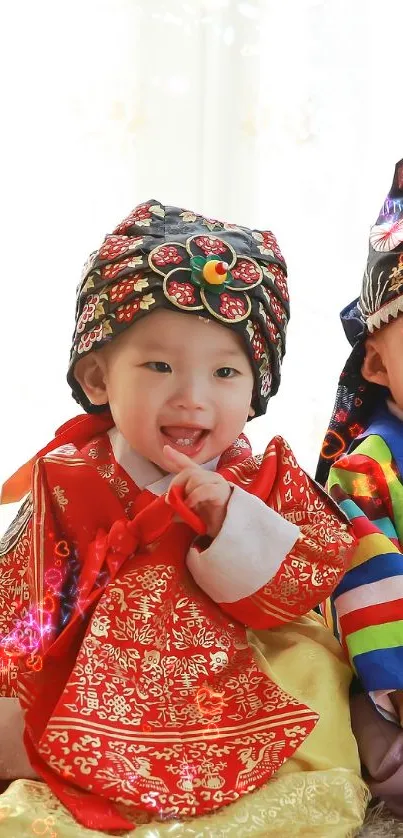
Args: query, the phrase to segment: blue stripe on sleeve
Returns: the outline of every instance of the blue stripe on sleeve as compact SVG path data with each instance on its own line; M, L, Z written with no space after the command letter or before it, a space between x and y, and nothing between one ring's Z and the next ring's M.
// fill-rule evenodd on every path
M403 576L403 556L399 553L387 553L377 555L358 566L348 571L335 590L333 597L335 599L342 594L355 588L391 577Z
M368 652L355 656L353 660L357 673L366 691L403 689L403 645L395 647Z

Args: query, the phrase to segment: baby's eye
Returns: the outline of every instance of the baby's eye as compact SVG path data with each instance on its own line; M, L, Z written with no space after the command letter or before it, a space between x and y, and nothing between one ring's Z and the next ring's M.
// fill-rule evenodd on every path
M149 362L144 365L154 371L161 373L168 373L172 372L170 365L164 362L160 361L157 361L153 362Z
M237 370L233 368L229 367L223 367L216 370L215 375L216 376L220 378L230 378L234 377L239 374Z

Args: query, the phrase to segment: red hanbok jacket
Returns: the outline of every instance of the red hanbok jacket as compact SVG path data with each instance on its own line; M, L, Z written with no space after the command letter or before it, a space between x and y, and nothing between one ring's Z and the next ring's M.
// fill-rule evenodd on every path
M292 755L316 724L317 714L285 692L259 669L247 641L246 628L269 629L293 620L327 598L347 568L354 544L342 514L320 488L300 469L286 443L279 436L269 444L262 458L254 457L244 436L222 455L216 468L234 487L223 529L213 543L200 536L201 522L176 495L168 505L163 494L154 494L151 486L140 488L116 459L111 440L112 419L83 416L63 427L53 443L19 474L6 492L22 491L28 472L32 472L31 493L3 541L0 560L1 644L1 695L19 695L26 719L25 743L32 765L66 807L87 827L108 830L132 828L131 812L151 818L189 817L213 811L261 785Z

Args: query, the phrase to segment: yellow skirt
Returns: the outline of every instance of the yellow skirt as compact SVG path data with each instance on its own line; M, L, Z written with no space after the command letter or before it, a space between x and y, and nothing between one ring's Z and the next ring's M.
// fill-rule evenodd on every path
M292 838L354 838L363 822L370 793L360 776L359 757L350 724L348 693L351 674L338 644L318 616L313 613L289 625L274 630L249 633L249 642L260 668L286 691L319 713L320 719L313 731L293 757L286 762L266 785L211 815L184 821L154 822L135 826L135 830L125 834L125 838L263 838L267 836ZM102 838L106 833L81 827L51 793L44 783L17 779L0 798L0 838L33 838L40 835L49 838Z

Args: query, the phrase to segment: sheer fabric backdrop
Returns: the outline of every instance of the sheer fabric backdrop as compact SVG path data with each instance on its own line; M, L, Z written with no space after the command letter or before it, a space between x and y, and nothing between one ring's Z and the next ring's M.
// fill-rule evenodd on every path
M1 181L1 325L0 332L2 431L0 482L48 440L58 426L77 411L64 379L74 315L74 290L87 254L136 203L151 197L236 222L274 229L288 262L292 313L282 387L266 415L248 427L255 451L260 450L272 435L280 432L291 444L302 465L313 471L332 404L337 378L349 350L337 318L340 308L358 294L366 253L368 232L390 184L395 161L403 156L403 116L399 93L399 38L403 22L402 0L316 0L164 0L72 0L66 5L47 0L4 4L2 17L0 173ZM0 529L4 529L15 509L0 509Z

